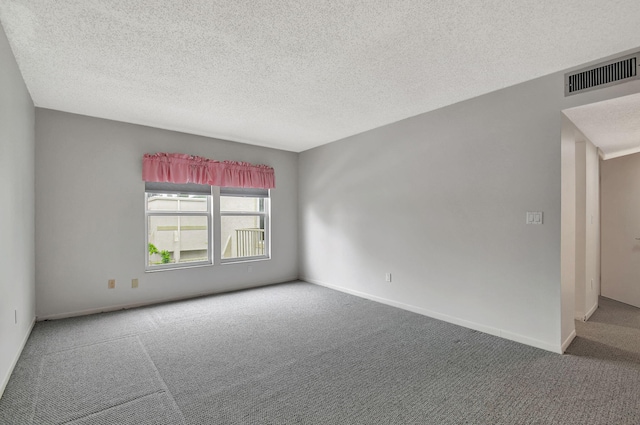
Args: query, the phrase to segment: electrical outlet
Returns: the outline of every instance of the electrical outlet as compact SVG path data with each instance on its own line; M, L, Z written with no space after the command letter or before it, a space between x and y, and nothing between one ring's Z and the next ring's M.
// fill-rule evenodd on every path
M385 276L385 280L386 282L390 282L392 281L391 274L392 273L386 273Z
M134 288L138 288L139 283L138 278L135 278L131 280L131 287Z
M17 321L17 310L14 310L14 318L15 324L19 323Z
M114 289L115 287L115 279L109 279L108 282L108 289Z

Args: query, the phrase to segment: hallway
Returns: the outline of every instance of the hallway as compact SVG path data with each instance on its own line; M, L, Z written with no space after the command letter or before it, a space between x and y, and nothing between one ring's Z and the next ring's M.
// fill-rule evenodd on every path
M576 321L576 330L577 336L567 350L566 354L584 357L590 357L613 362L626 364L628 367L640 370L640 309L626 304L603 297L599 297L599 307L587 322Z

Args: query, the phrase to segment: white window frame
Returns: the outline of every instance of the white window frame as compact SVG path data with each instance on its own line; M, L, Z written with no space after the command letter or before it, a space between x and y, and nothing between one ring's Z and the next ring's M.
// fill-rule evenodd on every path
M271 195L270 190L262 189L223 188L215 186L208 186L188 184L184 185L167 183L146 183L144 195L145 221L144 228L145 272L151 272L198 267L267 260L271 258L271 231L270 227L271 205ZM200 261L151 265L149 261L148 245L149 241L149 220L150 216L207 216L208 257L206 261ZM221 222L223 216L261 216L264 221L264 254L257 256L237 257L222 259L221 234ZM172 211L148 210L148 196L150 194L194 194L207 196L207 211ZM260 197L264 199L264 211L220 211L220 197L225 196L237 196Z
M144 196L145 214L145 271L150 272L156 271L188 268L213 265L215 246L213 235L214 210L213 206L214 198L212 188L208 186L208 193L204 191L203 185L184 185L164 183L146 183ZM149 237L149 218L153 216L203 216L207 218L207 225L208 251L207 260L181 263L172 263L155 265L151 265L149 260L150 256L148 251ZM207 196L207 211L174 211L148 210L148 194L194 194Z
M222 242L220 232L218 232L217 244L220 254L218 257L221 264L227 264L271 259L270 214L271 198L270 190L266 189L221 188L217 192L216 212L219 214L216 220L219 228L221 227L222 217L229 216L258 216L262 218L264 223L264 254L256 256L249 256L226 258L222 258ZM264 211L259 212L255 211L222 211L220 207L221 203L220 200L223 196L246 197L255 197L264 199Z

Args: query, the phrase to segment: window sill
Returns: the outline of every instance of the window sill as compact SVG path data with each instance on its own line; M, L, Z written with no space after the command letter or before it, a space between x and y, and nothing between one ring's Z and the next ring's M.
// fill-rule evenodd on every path
M145 273L154 273L168 271L174 271L188 269L207 267L211 267L217 265L225 265L240 264L256 262L267 261L271 260L271 256L265 256L263 257L254 257L236 258L224 260L221 260L219 264L206 263L202 263L190 265L179 266L171 267L172 266L167 267L148 269L145 270Z
M148 269L145 270L145 273L152 273L168 271L172 271L188 269L206 267L214 266L213 265L212 263L197 263L199 264L185 265L172 267L172 266L156 268Z
M220 264L222 265L235 264L252 262L265 261L271 260L271 256L261 256L259 257L246 257L227 259L221 260Z

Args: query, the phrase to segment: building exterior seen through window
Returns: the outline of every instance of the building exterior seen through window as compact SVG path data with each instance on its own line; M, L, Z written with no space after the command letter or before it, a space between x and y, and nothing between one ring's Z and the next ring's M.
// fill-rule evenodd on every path
M186 263L195 263L211 264L211 254L209 248L211 244L211 195L202 195L167 193L147 193L146 197L147 209L147 227L148 257L147 268L161 268Z
M147 191L145 197L147 236L147 270L157 270L210 264L256 259L269 258L269 190L251 190L223 188L219 192L215 190L209 194L199 193L181 193L176 184L176 192L170 192L165 183L163 190ZM216 221L220 223L219 235L214 234L212 224ZM215 252L210 248L214 246L212 240L219 249Z
M265 207L266 199L261 197L246 197L220 195L221 231L221 256L223 260L244 257L258 257L265 256L267 252L266 225L267 216Z

